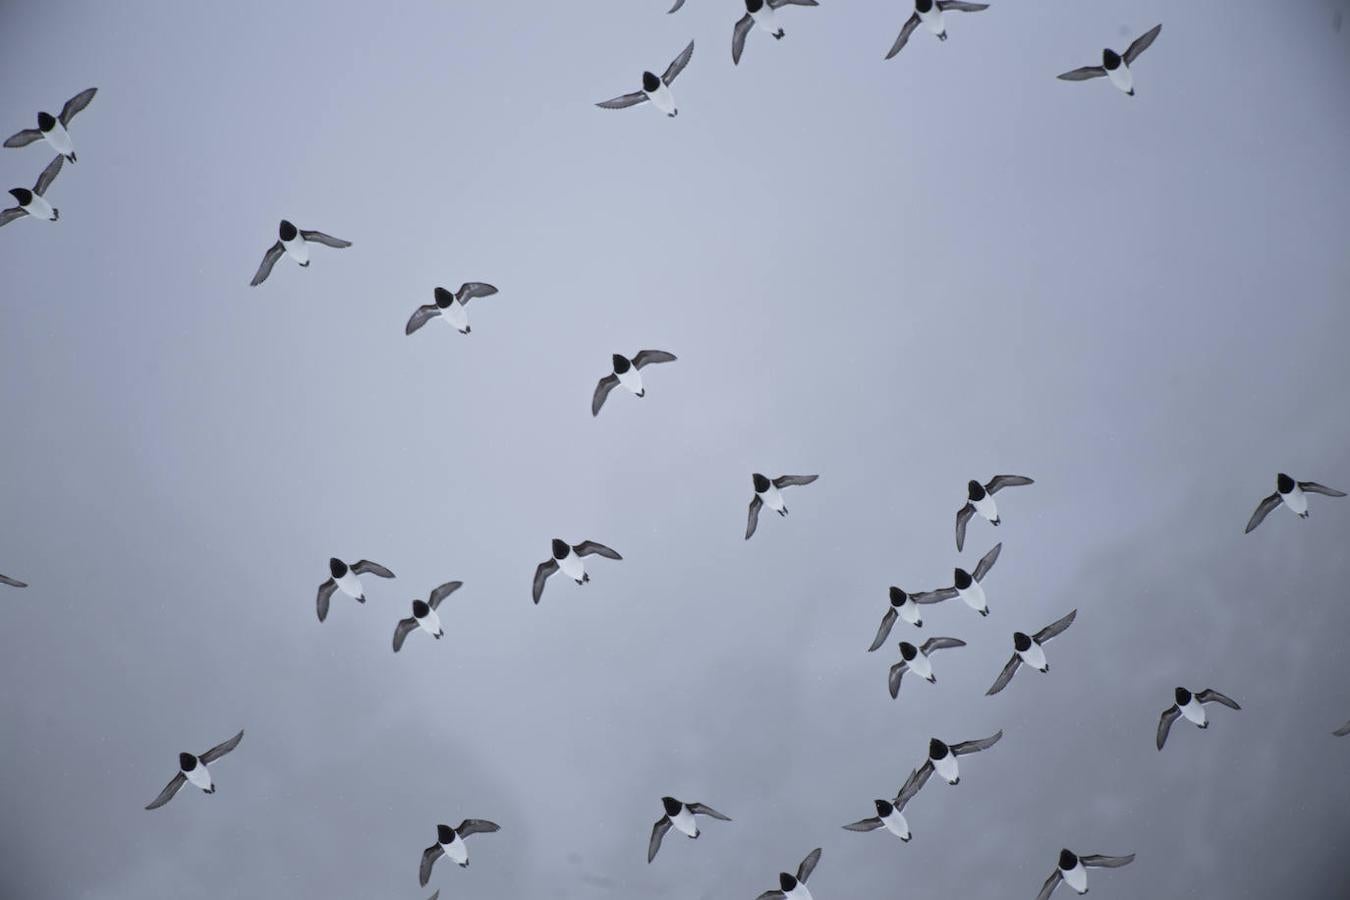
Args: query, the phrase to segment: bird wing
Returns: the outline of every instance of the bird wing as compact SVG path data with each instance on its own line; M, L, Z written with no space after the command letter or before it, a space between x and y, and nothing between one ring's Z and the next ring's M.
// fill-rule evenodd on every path
M555 560L550 559L538 565L533 578L533 601L537 605L540 601L546 580L555 572L559 569Z
M872 644L868 647L868 652L872 652L878 649L885 641L889 635L898 616L897 611L893 608L888 608L881 621Z
M1003 732L999 731L987 738L963 742L951 745L950 750L957 757L985 750L991 747L1001 739Z
M694 42L692 39L687 46L670 64L661 77L662 82L668 86L683 70L687 65L691 58L694 47Z
M1107 74L1103 66L1085 66L1061 74L1057 76L1058 79L1068 81L1084 81L1099 77L1103 77ZM1056 870L1056 877L1058 874L1058 870Z
M972 578L978 582L982 580L998 559L1001 552L1001 541L981 558L972 574Z
M678 358L675 355L665 351L646 349L638 352L633 358L634 367L640 369L650 364L673 362Z
M1266 516L1281 503L1280 493L1276 492L1263 499L1252 515L1245 529L1244 533L1249 533L1259 526Z
M648 864L652 861L659 850L663 839L666 833L670 828L672 823L669 818L663 815L658 821L654 823L649 841L648 854Z
M597 107L609 109L620 109L630 107L645 102L648 98L646 93L642 91L630 93L605 101L596 103Z
M43 138L43 133L38 129L24 129L8 138L4 141L4 146L8 148L16 148L25 146Z
M159 808L168 802L186 782L186 777L180 770L170 781L160 793L150 804L145 807L146 810L151 810Z
M768 5L775 10L783 7L787 5L810 6L819 6L818 0L768 0Z
M1060 882L1062 876L1060 871L1057 866L1046 880L1037 896L1036 900L1047 900L1051 895Z
M419 876L421 886L425 887L429 880L432 868L436 860L440 858L444 852L439 842L424 850L420 866Z
M756 492L749 504L747 527L745 535L746 540L750 539L756 531L759 515L763 502L760 496Z
M818 863L822 852L821 848L816 848L806 856L798 867L796 876L798 881L803 883L807 882Z
M202 763L209 765L235 749L241 741L244 734L244 730L240 730L236 735L208 750L199 757Z
M421 306L416 309L405 326L405 335L410 335L417 331L433 318L441 314L439 307L433 303Z
M891 666L889 673L888 684L890 695L894 700L898 696L898 692L901 685L903 675L908 667L906 662L902 661Z
M494 833L500 830L500 826L497 824L488 820L474 819L465 819L456 830L461 838L480 833Z
M931 766L926 772L921 768L912 770L906 781L894 799L893 804L897 810L901 810L918 792L924 785L928 779L928 775L931 771Z
M1345 497L1346 493L1338 490L1329 488L1316 482L1307 481L1305 482L1298 482L1298 486L1305 492L1317 493L1333 497Z
M333 237L322 232L310 230L300 230L300 234L306 242L313 242L336 248L346 248L352 246L351 242Z
M975 513L974 506L968 502L956 514L955 534L956 538L956 543L959 553L963 548L967 525L970 518Z
M956 638L936 636L930 638L921 645L920 650L926 655L937 649L942 649L960 647L966 646L966 642Z
M808 475L804 476L792 475L782 475L772 480L773 485L780 489L791 486L802 486L811 484L818 479L819 475Z
M1043 643L1057 636L1069 627L1073 622L1076 617L1077 610L1075 609L1068 614L1037 632L1033 637L1037 643Z
M97 88L91 87L74 96L65 103L58 118L63 126L67 125L73 117L87 106L97 92Z
M756 900L782 900L786 897L785 893L779 890L771 890L763 893L756 898Z
M498 293L498 289L491 284L478 282L468 282L462 284L455 296L462 305L466 305L472 299L486 297Z
M1161 714L1156 737L1156 745L1159 752L1163 749L1174 720L1180 715L1180 709L1174 704Z
M897 55L906 45L912 34L919 24L920 19L917 13L913 13L906 21L892 46L886 55L885 59L890 59Z
M688 805L690 812L697 815L705 815L723 821L732 821L730 818L708 806L701 803L693 803Z
M1161 31L1162 25L1158 24L1132 42L1122 55L1125 64L1130 65L1152 44Z
M418 627L416 617L401 619L397 624L393 636L393 652L397 653L400 651L408 635Z
M877 817L873 817L860 820L847 825L843 826L844 829L856 832L869 832L877 829L883 826L882 820Z
M1088 855L1079 857L1081 863L1087 867L1117 868L1131 863L1135 858L1135 854L1129 854L1124 856Z
M938 0L937 5L940 10L947 11L975 12L984 10L988 8L989 4L965 2L962 0Z
M680 9L684 4L686 0L675 0L674 4L670 10L668 10L668 14L674 13Z
M61 169L65 160L64 156L56 155L40 174L32 191L39 196L44 195Z
M996 475L984 486L988 493L993 494L1006 487L1022 486L1034 484L1033 479L1024 476L1010 475Z
M918 604L933 604L947 600L959 596L957 590L953 587L951 588L945 588L932 591L918 593L910 595L910 600Z
M24 588L28 586L27 584L11 577L0 574L0 583L17 588Z
M277 261L284 252L284 247L281 241L277 241L274 245L267 250L254 277L250 282L250 286L257 286L267 279Z
M1331 733L1335 736L1345 736L1350 735L1350 721L1347 721L1347 723Z
M461 587L462 587L463 581L452 581L441 584L431 592L428 603L431 609L437 609L442 601Z
M593 416L598 416L598 413L604 404L609 394L620 382L616 374L610 374L599 380L593 395L591 407Z
M622 560L622 556L611 548L598 542L586 539L572 549L580 556L597 555L614 560Z
M27 215L26 211L19 207L13 207L0 211L0 226L10 223L9 222Z
M1005 665L991 687L986 693L986 696L992 696L1002 691L1012 679L1021 664L1021 659L1019 655L1014 653L1010 659Z
M352 571L358 575L368 574L372 574L382 578L391 579L395 577L390 570L379 564L368 560L362 559L357 562L351 567Z
M1196 698L1202 703L1216 702L1235 710L1240 710L1241 708L1239 704L1230 698L1220 692L1210 689L1206 689L1196 693Z
M738 64L743 51L746 38L754 23L753 17L747 12L734 26L732 45L733 64ZM781 897L781 892L777 892Z
M319 621L323 622L328 615L331 595L336 590L336 581L330 578L321 584L318 589L316 599L317 613Z

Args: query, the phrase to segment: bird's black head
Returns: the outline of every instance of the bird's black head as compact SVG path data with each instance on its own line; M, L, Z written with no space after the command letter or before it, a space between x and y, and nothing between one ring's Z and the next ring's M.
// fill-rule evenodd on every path
M794 890L799 880L791 874L787 873L780 873L779 878L781 890L786 893ZM747 0L747 6L759 1L757 0Z
M290 221L282 219L279 228L279 233L281 240L290 242L298 236L298 229Z
M885 818L891 815L894 810L894 806L890 801L883 799L875 799L874 803L876 811L879 817Z
M934 4L934 0L916 0L915 7L916 11L922 13L926 14L932 11Z
M1076 854L1067 849L1061 849L1057 866L1062 870L1070 870L1077 866L1078 862L1078 858Z
M1113 71L1120 67L1123 61L1121 56L1112 49L1107 48L1103 50L1103 67L1109 71Z
M907 661L911 661L918 655L918 649L912 644L905 641L899 642L899 648L902 658Z
M767 491L771 485L771 481L765 476L759 473L752 473L752 479L754 490L758 493L763 493Z
M665 813L669 817L675 817L680 811L682 806L681 802L672 797L664 796L661 800Z
M443 824L437 824L438 842L441 844L452 844L455 838L455 833L454 829L447 825Z
M613 371L617 374L623 374L631 369L632 365L629 359L621 354L612 354L612 359Z
M759 12L764 6L764 0L746 0L746 10L751 13Z
M331 577L337 579L342 578L348 571L348 567L346 563L339 559L335 558L330 558L329 565Z
M439 309L444 309L449 307L454 301L454 294L448 290L438 286L434 291L434 298L436 305Z
M44 111L38 113L37 120L41 131L45 133L52 131L55 127L57 123L56 118L50 114Z
M197 757L190 753L179 753L179 762L180 770L184 772L190 772L194 770L198 763Z
M1282 494L1287 494L1293 491L1296 485L1295 480L1291 477L1284 473L1277 473L1277 489Z
M419 599L415 599L412 604L413 614L415 618L420 619L427 617L430 612L430 608L427 603Z
M935 737L930 740L929 753L930 759L937 760L945 758L950 752L948 746L943 742Z
M26 206L31 203L34 195L30 190L23 188L16 188L8 190L20 206Z
M642 84L644 91L649 93L654 92L660 87L661 81L656 75L649 71L644 71L642 77Z
M554 538L551 543L551 550L553 558L559 560L563 559L568 555L571 550L570 546L563 540Z
M968 498L972 501L977 501L983 498L986 494L985 488L979 482L971 479L968 483Z
M1188 689L1179 686L1174 689L1174 697L1176 705L1181 706L1188 704L1191 700L1193 695Z
M898 607L903 606L908 599L908 595L900 588L893 586L889 589L890 604L894 607Z
M973 577L962 568L958 567L954 569L954 585L961 590L965 590L970 588L973 582Z
M1019 631L1014 633L1013 640L1015 649L1021 652L1025 652L1029 650L1032 644L1031 638L1026 634Z

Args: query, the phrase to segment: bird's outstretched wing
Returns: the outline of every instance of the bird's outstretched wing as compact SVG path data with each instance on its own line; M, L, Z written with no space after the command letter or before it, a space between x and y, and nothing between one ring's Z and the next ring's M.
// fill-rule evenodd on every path
M963 742L951 745L950 750L957 757L985 750L991 747L1001 739L1003 732L1001 730L986 738Z
M25 146L43 138L43 133L38 129L24 129L8 138L4 141L4 146L8 148L17 148Z
M281 241L277 241L274 245L267 250L254 277L250 282L250 286L258 286L268 278L275 264L284 252L284 246Z
M768 5L772 8L776 10L788 5L809 6L819 6L818 0L768 0Z
M416 617L411 617L399 620L394 631L392 644L394 653L399 653L408 635L418 627Z
M1001 541L981 558L972 574L972 578L978 582L982 580L998 559L1001 552Z
M924 785L928 779L927 773L921 775L921 769L913 769L892 803L897 810L903 810L904 806L913 798Z
M679 10L684 4L686 0L675 0L674 4L670 10L668 10L668 14L671 14Z
M967 525L971 517L975 511L974 506L968 502L956 513L955 528L955 532L956 544L959 552L963 549L966 533Z
M1316 493L1334 497L1346 497L1345 492L1330 488L1315 482L1307 481L1303 482L1298 482L1298 486L1305 492Z
M317 613L319 621L323 622L327 617L329 610L331 596L336 588L336 582L330 578L321 584L318 589L316 600Z
M1036 900L1047 900L1051 895L1059 884L1062 876L1060 871L1057 867L1046 880L1037 896Z
M647 860L650 864L660 848L663 839L666 833L670 828L672 824L670 819L664 815L653 824L649 843Z
M898 614L894 608L888 608L882 619L872 643L868 648L868 652L872 652L878 649L885 641L889 635L898 616Z
M1277 507L1281 501L1280 494L1276 492L1263 499L1252 515L1243 533L1249 533L1259 526L1269 513Z
M708 806L701 803L694 803L687 805L692 814L700 815L705 815L723 821L732 821L730 818Z
M159 808L168 802L186 782L186 777L181 771L175 775L161 792L150 804L145 807L146 810L151 810Z
M964 0L938 0L937 5L941 11L951 11L974 12L988 9L989 4L980 3L964 2Z
M1161 715L1156 736L1156 745L1159 752L1163 749L1173 723L1180 714L1180 709L1174 704L1164 711Z
M751 539L757 528L759 515L763 502L759 494L755 494L749 504L747 526L745 534L745 540Z
M668 86L683 70L687 65L691 58L694 47L694 42L692 39L687 46L670 64L661 77L662 82Z
M241 741L244 734L244 730L240 730L236 735L208 750L199 757L203 763L209 765L235 749Z
M1154 41L1161 31L1162 25L1158 24L1131 43L1122 55L1124 62L1128 65L1132 64Z
M385 579L391 579L396 576L390 570L379 564L368 560L362 559L357 562L351 567L352 571L358 575L368 574L372 574Z
M1034 480L1028 477L1013 475L996 475L985 485L986 491L992 495L1005 487L1022 486L1034 484Z
M310 230L300 230L300 234L306 242L313 242L334 248L346 248L352 246L351 242L333 237L322 232Z
M1123 856L1113 856L1094 854L1079 857L1081 863L1087 867L1116 868L1129 864L1135 859L1135 854L1130 854Z
M593 417L598 415L598 413L603 406L609 394L620 383L616 374L610 374L599 380L593 396L591 405Z
M910 777L902 791L903 794L905 788L909 788L911 797L919 791L926 783L934 771L934 767L931 760L926 760L923 764L915 770L913 770Z
M738 64L743 52L746 38L754 23L753 17L747 12L734 26L732 45L733 64ZM777 893L781 896L781 892L769 892L770 894Z
M7 224L11 221L21 218L27 215L26 211L19 207L12 207L0 211L0 226Z
M44 195L61 169L65 160L64 156L56 155L40 174L35 184L33 192L40 196Z
M930 654L934 650L966 646L966 642L956 638L936 636L928 639L921 645L920 650L926 655Z
M20 588L27 588L27 584L11 577L0 574L0 583L13 587Z
M419 877L421 886L425 887L429 880L432 868L434 864L444 853L442 847L437 843L426 849L422 856L419 873Z
M822 852L821 848L815 848L802 861L797 870L797 880L803 883L807 882L818 863Z
M428 600L428 604L432 610L437 609L442 601L451 594L458 590L462 585L463 581L451 581L442 584L435 588L431 593Z
M957 597L959 592L953 587L951 588L945 588L932 591L915 593L910 595L910 599L917 604L922 604L926 605L933 604Z
M463 283L455 296L461 304L466 305L471 299L491 296L498 293L498 289L491 284L478 282Z
M877 817L870 817L843 826L844 829L856 832L869 832L882 827L883 823L881 819Z
M814 482L818 479L819 475L783 475L771 480L774 486L781 489L791 486L801 486L808 485Z
M1021 659L1019 655L1014 653L1010 659L1005 665L991 687L986 693L986 696L992 696L1002 691L1009 683L1021 665Z
M677 357L669 352L658 350L645 349L638 352L633 358L633 363L635 368L641 369L650 364L665 363L676 361Z
M405 335L410 335L417 331L433 318L441 314L439 307L433 303L421 306L416 309L405 326Z
M598 542L591 540L584 540L573 548L578 556L599 555L606 558L614 560L622 560L622 556L617 552L611 548Z
M538 565L534 575L532 588L533 602L537 605L540 601L546 580L559 569L556 560L550 559Z
M625 94L609 100L596 103L597 107L609 109L620 109L630 107L645 102L648 98L646 93L642 91Z
M500 826L497 824L488 820L474 819L466 819L461 822L459 827L455 829L461 838L480 833L494 833L500 831Z
M780 890L771 890L763 893L756 898L756 900L782 900L786 897L785 893Z
M67 125L73 117L87 106L97 92L97 88L91 87L74 96L65 103L58 117L63 126Z
M1071 81L1084 81L1099 77L1104 77L1107 71L1101 66L1085 66L1061 74L1056 77L1060 80ZM1058 869L1055 874L1058 875Z
M1206 689L1196 693L1196 698L1202 703L1216 702L1235 710L1241 710L1240 705L1235 701L1220 692L1210 689Z
M885 59L890 59L897 55L906 45L912 34L919 24L920 19L917 13L913 13L906 21L892 46L886 55Z
M898 692L902 682L903 675L909 666L903 660L895 664L889 669L888 685L890 696L894 699L898 697Z
M1033 637L1037 643L1043 643L1055 637L1060 634L1072 624L1076 617L1077 610L1075 609L1068 614L1037 632Z
M1350 721L1347 721L1347 723L1332 732L1333 736L1345 736L1350 735Z

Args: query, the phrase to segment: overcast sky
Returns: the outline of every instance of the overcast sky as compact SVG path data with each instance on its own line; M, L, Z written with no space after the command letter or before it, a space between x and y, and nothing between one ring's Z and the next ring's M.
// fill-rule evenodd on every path
M1348 882L1350 742L1329 733L1350 717L1349 502L1314 496L1307 522L1279 509L1252 535L1242 528L1279 470L1348 490L1350 34L1333 32L1329 3L999 0L985 13L951 16L946 44L920 30L896 60L882 60L910 9L902 0L835 0L784 11L781 43L753 33L738 68L729 59L738 0L604 0L379 4L0 3L0 131L15 132L91 84L100 93L71 126L79 155L49 190L60 222L18 221L0 231L0 406L6 422L0 488L0 570L33 586L0 592L0 895L31 900L299 898L521 898L754 898L816 845L825 851L810 887L818 898L1034 898L1060 847L1139 858L1090 880L1098 899L1329 897ZM963 763L959 787L933 781L906 810L915 838L843 832L922 761L930 736L963 741L1004 729L1000 745ZM947 602L867 655L889 588L936 589L1000 540L1004 552L985 582L992 616ZM1138 96L1054 79L1161 22L1163 34L1136 66ZM625 560L595 560L584 589L555 577L536 608L528 586L553 537L609 543ZM219 789L144 812L185 751L201 752L244 727L243 744L213 768ZM316 621L313 596L330 556L374 559L398 573ZM283 259L262 287L247 286L282 217L355 242L349 251L316 247L308 270ZM1049 647L1050 674L1023 671L997 698L984 697L1020 630L1034 631L1076 607L1078 622ZM694 59L675 85L681 115L593 107L663 68L692 37ZM433 290L472 279L501 289L469 306L473 333L402 327ZM1005 471L1037 482L999 495L1003 527L975 521L960 556L951 533L966 481ZM613 352L674 351L679 362L646 370L647 398L616 392L596 420L588 401ZM500 822L500 834L470 837L471 868L441 862L424 890L416 867L437 826L471 816ZM969 642L936 658L938 681L885 692L896 641L937 634ZM1227 692L1244 710L1215 709L1207 732L1179 722L1162 754L1152 741L1175 685ZM665 793L725 811L695 843L673 833L651 866L644 850ZM821 474L745 542L751 472ZM414 634L396 657L389 639L413 598L452 578L466 583L441 609L445 640ZM0 180L30 187L50 153L40 145L0 152Z

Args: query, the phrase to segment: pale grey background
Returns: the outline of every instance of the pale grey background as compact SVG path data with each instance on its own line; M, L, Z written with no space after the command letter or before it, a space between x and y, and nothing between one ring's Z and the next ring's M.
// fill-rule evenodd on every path
M739 69L728 59L734 0L694 0L672 17L666 0L481 3L3 3L0 119L7 134L91 84L101 92L72 125L80 156L50 191L60 223L16 222L0 232L0 405L5 423L0 569L34 586L0 594L0 895L17 898L424 897L415 870L437 822L491 817L502 833L473 839L468 871L441 863L433 880L447 898L752 898L817 844L825 853L812 885L817 897L1032 898L1061 848L1140 855L1132 867L1092 878L1096 897L1331 897L1346 887L1350 743L1328 733L1350 716L1346 653L1349 502L1315 498L1307 523L1279 510L1252 536L1241 528L1279 470L1350 488L1347 333L1350 34L1333 33L1328 3L1004 0L982 15L953 16L946 45L920 32L898 60L881 61L909 9L901 0L842 0L786 13L784 42L753 35ZM985 620L955 602L929 611L927 633L959 635L971 645L938 658L940 683L884 692L895 644L865 655L890 585L933 588L1003 539ZM921 761L929 735L970 739L1003 727L1005 741L964 768L960 786L930 785L908 810L915 840L841 832ZM1162 20L1164 33L1138 66L1138 97L1053 79ZM534 608L528 581L553 536L610 542L626 560L598 562L585 590L556 579ZM1034 630L1076 606L1079 622L1051 648L1051 674L1022 673L999 698L984 698L1017 629ZM402 324L437 284L493 281L501 295L473 303L470 337L437 326L405 339ZM1224 689L1244 704L1202 733L1182 723L1161 755L1152 734L1174 684ZM1029 473L1038 485L1000 495L1004 527L973 523L965 556L954 553L951 523L967 478ZM380 560L399 574L316 622L312 597L330 555ZM346 252L317 248L308 271L283 260L261 289L247 284L281 217L355 241ZM666 347L681 361L649 371L647 400L616 392L597 421L587 403L611 352ZM692 36L698 47L677 87L681 116L593 108L664 66ZM244 726L242 747L216 767L218 794L185 791L162 811L144 812L185 749L200 752ZM822 473L748 544L741 539L752 471ZM643 858L665 792L710 803L735 818ZM453 577L466 584L442 609L448 636L390 653L390 633L412 598ZM35 147L0 151L2 180L28 186L49 157Z

